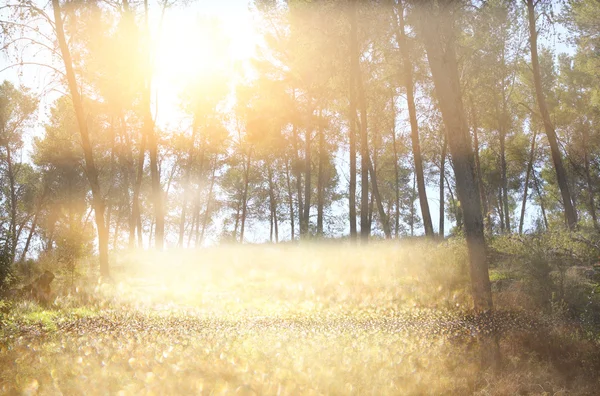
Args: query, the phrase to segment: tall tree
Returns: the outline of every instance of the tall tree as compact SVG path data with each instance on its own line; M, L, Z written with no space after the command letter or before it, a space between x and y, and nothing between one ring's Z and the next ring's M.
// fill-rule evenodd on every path
M100 272L102 276L109 276L108 244L109 240L108 230L105 223L104 214L104 200L99 183L98 172L94 160L94 155L83 105L83 101L80 95L75 73L73 69L73 63L65 35L63 22L59 0L52 0L54 15L55 30L64 66L71 98L77 120L85 160L86 172L87 176L92 192L94 214L98 236L98 248L99 254Z
M460 10L459 3L449 1L430 1L419 3L418 31L424 42L435 87L436 96L441 110L454 167L457 190L463 214L465 234L469 253L470 273L474 308L476 312L486 312L492 310L493 306L486 252L482 213L478 185L474 170L474 160L467 122L463 104L455 45L455 16ZM499 351L497 341L493 336L482 335L482 364L496 366L499 362Z
M538 55L538 33L536 21L537 19L535 10L536 6L542 4L540 0L525 0L527 8L530 41L531 61L536 97L538 106L548 141L550 146L551 154L562 199L566 224L571 229L575 228L577 224L577 218L570 191L566 172L564 167L555 129L548 110L543 90Z

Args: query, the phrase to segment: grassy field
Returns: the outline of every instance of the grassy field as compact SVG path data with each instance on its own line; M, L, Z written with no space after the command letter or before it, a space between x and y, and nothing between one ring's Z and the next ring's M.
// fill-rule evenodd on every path
M373 244L364 248L344 245L222 247L193 252L140 253L123 255L114 263L113 281L95 284L84 278L71 286L67 275L56 279L59 289L78 291L58 296L53 307L46 308L22 301L5 310L0 338L0 394L244 394L291 395L302 394L594 394L598 387L598 341L584 337L567 323L551 324L541 316L522 311L509 312L507 305L493 324L499 333L503 361L500 372L480 371L476 337L480 324L467 314L470 308L465 249L461 242L441 244Z

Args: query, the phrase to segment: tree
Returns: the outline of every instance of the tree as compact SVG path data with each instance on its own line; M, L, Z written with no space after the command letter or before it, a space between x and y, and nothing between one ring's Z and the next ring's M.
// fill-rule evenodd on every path
M454 18L459 11L458 7L453 1L435 2L431 1L421 5L419 10L418 31L424 42L435 87L436 95L442 115L453 162L458 195L463 213L465 233L469 254L470 271L474 309L478 313L491 311L493 306L486 252L482 213L477 180L474 171L474 158L462 99L455 46ZM492 337L483 335L482 360L485 365L497 365L499 356L497 341Z
M558 143L556 132L549 113L543 91L538 54L538 46L537 41L539 33L536 24L537 19L535 9L536 6L542 6L541 0L536 1L532 0L526 0L529 28L531 59L531 63L534 81L535 90L538 107L542 118L544 127L551 151L552 158L561 195L564 209L565 222L570 229L574 229L577 224L577 217L572 200L567 177Z

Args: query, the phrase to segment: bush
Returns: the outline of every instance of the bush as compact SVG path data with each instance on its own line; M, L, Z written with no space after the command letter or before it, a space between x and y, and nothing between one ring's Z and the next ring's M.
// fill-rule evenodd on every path
M591 326L600 325L600 305L599 286L593 265L597 259L598 253L594 246L598 236L593 234L573 233L563 231L521 236L504 236L493 239L490 244L492 262L497 278L502 278L502 282L512 284L509 288L496 287L497 299L502 303L520 304L530 310L539 309L544 313L553 315L556 319L567 320L575 320L579 323ZM508 293L512 293L511 298L506 298ZM520 294L520 301L514 296ZM498 286L500 281L496 281L494 285Z

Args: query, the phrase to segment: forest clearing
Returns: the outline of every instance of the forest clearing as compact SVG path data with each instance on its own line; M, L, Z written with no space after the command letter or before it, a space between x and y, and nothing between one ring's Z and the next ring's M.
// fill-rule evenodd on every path
M0 392L6 394L283 394L474 394L489 395L520 394L594 394L599 380L600 356L599 324L578 310L576 296L592 285L578 274L567 274L566 307L536 305L542 296L526 267L518 272L508 261L492 271L492 279L514 282L494 293L498 317L479 321L472 316L468 277L464 268L466 251L460 240L436 245L428 243L375 243L368 247L353 247L337 243L326 246L257 246L212 248L197 252L179 252L160 255L141 253L122 258L123 269L116 268L113 282L87 286L84 278L72 286L68 276L56 278L60 290L68 291L46 308L31 302L16 303L11 314L3 315ZM477 342L478 332L491 330L498 334L502 359L499 370L481 370ZM600 315L600 298L588 306Z

